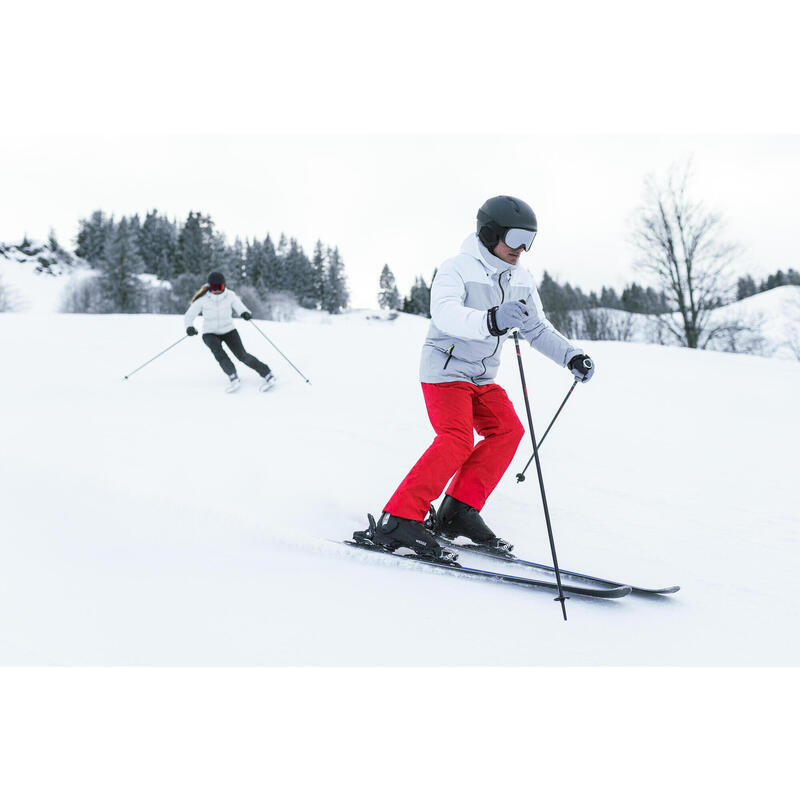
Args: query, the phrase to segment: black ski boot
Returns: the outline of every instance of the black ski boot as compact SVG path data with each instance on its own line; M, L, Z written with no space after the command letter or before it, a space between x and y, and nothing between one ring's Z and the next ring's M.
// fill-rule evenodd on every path
M476 509L446 494L435 517L436 529L438 533L451 540L463 535L479 546L511 552L514 546L497 537L485 523Z
M365 531L359 531L352 534L355 542L362 545L370 544L391 552L404 547L412 550L414 555L407 557L440 562L455 563L458 555L450 550L441 547L433 536L425 528L421 522L393 516L384 511L377 524L372 515L368 514L369 528Z

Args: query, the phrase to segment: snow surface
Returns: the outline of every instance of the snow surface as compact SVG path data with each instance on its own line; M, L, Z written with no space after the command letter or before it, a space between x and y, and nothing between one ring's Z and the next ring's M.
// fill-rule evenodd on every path
M335 542L366 524L366 511L377 512L432 437L417 379L418 354L428 321L401 314L391 322L373 313L357 312L340 316L310 315L291 323L260 322L259 326L313 381L306 385L252 327L238 322L246 347L274 367L280 382L274 391L261 395L256 374L241 366L244 388L233 396L223 392L226 380L199 338L185 340L127 381L121 378L183 335L178 316L0 314L0 345L5 358L0 470L0 665L799 665L800 556L796 453L800 363L618 342L585 343L598 366L593 382L577 388L542 449L542 462L561 566L647 585L681 584L679 594L665 598L570 599L566 624L551 592L498 585L347 548ZM527 439L483 513L497 533L515 542L518 554L545 563L550 557L535 475L520 485L513 478L532 452ZM525 367L540 435L572 382L567 373L525 346ZM499 377L524 420L516 358L508 344ZM461 558L490 568L500 562Z

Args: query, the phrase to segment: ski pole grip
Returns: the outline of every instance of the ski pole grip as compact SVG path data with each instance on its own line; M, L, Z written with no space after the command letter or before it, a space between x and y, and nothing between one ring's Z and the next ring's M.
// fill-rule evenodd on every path
M585 357L582 362L583 366L588 370L592 369L593 365L591 358L587 357Z

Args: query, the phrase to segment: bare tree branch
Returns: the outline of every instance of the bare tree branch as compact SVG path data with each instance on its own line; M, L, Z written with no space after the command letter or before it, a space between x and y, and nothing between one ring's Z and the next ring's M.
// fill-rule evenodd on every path
M707 331L711 313L733 294L733 282L728 276L728 270L739 252L738 245L722 241L722 218L690 198L691 160L671 167L664 183L651 176L646 179L644 201L638 210L631 238L637 250L636 268L650 274L669 300L674 315L661 315L657 323L682 345L694 348L707 346L710 341L723 335L723 331ZM729 323L724 330L731 331Z

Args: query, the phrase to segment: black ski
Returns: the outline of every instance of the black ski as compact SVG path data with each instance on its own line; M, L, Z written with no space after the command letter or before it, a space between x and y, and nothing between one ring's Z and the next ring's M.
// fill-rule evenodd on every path
M470 552L500 560L553 573L555 572L554 567L520 558L507 550L502 550L478 544L459 544L437 532L435 528L435 510L431 506L431 514L425 522L426 527L434 535L442 546L465 552ZM680 586L671 586L657 589L640 587L631 584L593 576L582 573L566 570L559 566L559 571L562 575L608 585L630 587L633 593L650 594L671 594L680 591Z
M475 544L459 544L446 537L436 534L436 538L443 546L465 552L471 552L498 560L504 561L553 573L554 567L527 560L518 557L509 552ZM657 589L640 587L632 584L620 582L567 570L559 567L559 571L562 575L608 585L629 587L634 593L651 594L671 594L679 591L680 586L671 586Z
M463 566L454 561L445 561L415 554L401 554L384 549L371 541L367 531L354 533L354 539L342 541L345 545L398 558L417 561L436 568L485 578L500 582L506 582L533 588L557 590L559 586L554 582ZM619 585L607 588L567 585L563 585L564 591L577 595L604 598L621 598L631 593L631 587ZM370 526L375 524L370 514Z

